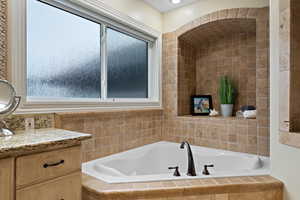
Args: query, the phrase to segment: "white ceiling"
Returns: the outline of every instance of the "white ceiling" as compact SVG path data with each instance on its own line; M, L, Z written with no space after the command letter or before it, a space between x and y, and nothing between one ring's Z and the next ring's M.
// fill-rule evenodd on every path
M182 2L178 4L173 4L169 1L171 0L142 0L154 8L160 11L161 12L165 12L181 7L192 3L197 1L199 0L182 0Z

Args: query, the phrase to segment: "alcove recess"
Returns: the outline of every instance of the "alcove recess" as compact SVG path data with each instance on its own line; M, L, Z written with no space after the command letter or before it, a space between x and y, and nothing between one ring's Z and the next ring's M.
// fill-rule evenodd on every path
M281 143L300 148L300 0L292 0L281 3L280 14L280 72L279 91L280 135L280 141Z
M191 115L191 95L212 95L214 108L220 111L220 105L218 92L219 86L219 81L221 76L228 76L232 81L238 93L234 107L234 114L243 105L252 105L256 106L258 100L256 95L262 91L257 88L257 40L257 24L255 19L247 18L235 18L231 19L223 19L204 24L193 29L185 33L178 38L178 116L186 116ZM267 77L263 77L261 80L267 80Z

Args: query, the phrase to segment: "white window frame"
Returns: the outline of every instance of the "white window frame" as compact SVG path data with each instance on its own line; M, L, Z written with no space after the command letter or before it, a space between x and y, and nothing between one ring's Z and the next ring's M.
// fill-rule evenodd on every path
M90 111L118 109L137 109L162 108L161 96L161 54L162 38L161 33L137 21L132 18L117 11L109 7L100 1L96 0L39 0L42 2L49 4L78 15L92 20L101 24L101 29L104 30L104 27L110 27L143 40L148 41L148 52L149 56L148 63L148 94L149 98L142 99L126 98L116 98L88 99L84 98L60 99L28 99L26 89L27 80L26 65L26 59L27 55L26 48L26 4L27 0L8 0L9 16L9 44L10 50L9 63L11 71L11 81L16 88L17 94L22 97L20 108L16 112L20 114L25 113L47 113L73 111ZM106 68L106 56L101 56L101 86L101 97L106 96L107 91ZM102 35L102 42L106 41L104 38L106 34ZM105 48L105 44L101 46ZM103 52L104 48L100 50Z

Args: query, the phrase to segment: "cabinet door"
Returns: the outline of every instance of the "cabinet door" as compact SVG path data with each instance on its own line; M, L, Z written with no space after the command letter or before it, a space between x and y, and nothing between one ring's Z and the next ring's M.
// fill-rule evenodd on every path
M13 194L14 196L14 159L12 158L8 158L10 159L0 159L0 200L12 200L14 199Z
M43 183L35 185L18 190L17 191L16 196L16 200L81 200L81 172L77 172L72 174Z

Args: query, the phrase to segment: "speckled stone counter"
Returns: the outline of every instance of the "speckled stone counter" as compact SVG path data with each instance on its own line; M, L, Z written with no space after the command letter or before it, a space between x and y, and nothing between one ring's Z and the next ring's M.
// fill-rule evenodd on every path
M0 137L0 158L23 155L37 152L48 151L54 149L67 147L76 145L81 143L83 140L91 138L91 135L89 134L80 133L66 130L56 129L35 129L37 130L25 131L20 131L16 132L16 135L12 136L4 137Z

